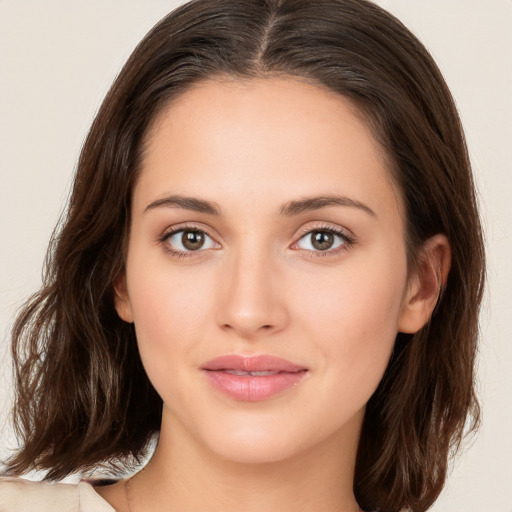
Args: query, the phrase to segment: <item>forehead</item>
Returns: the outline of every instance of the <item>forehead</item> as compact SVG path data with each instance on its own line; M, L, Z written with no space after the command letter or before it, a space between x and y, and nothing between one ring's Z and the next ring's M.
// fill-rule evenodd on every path
M334 191L361 199L371 199L377 209L400 209L400 199L391 179L384 152L359 111L349 100L323 87L291 78L267 78L247 80L224 79L203 81L179 96L158 115L146 138L140 177L135 190L134 198L146 202L171 193L200 195L213 200L244 196L265 199L260 207L274 199L284 202L291 196L303 196L307 193L327 194Z

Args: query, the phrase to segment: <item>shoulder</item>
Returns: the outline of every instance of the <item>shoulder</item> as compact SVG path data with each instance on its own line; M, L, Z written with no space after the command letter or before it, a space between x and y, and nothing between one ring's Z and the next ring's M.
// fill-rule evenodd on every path
M52 484L48 483L34 482L18 478L2 478L0 481L0 512L28 512L52 510L60 510L63 512L79 512L79 493L76 485L66 484Z
M0 512L53 512L57 510L61 512L115 512L113 508L97 494L92 486L85 482L74 484L35 482L19 478L0 478Z

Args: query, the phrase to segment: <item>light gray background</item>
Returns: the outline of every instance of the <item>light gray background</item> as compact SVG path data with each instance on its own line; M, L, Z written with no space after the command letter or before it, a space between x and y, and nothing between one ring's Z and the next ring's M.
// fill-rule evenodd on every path
M90 0L83 2L64 0L0 0L0 354L5 362L0 367L0 456L13 441L9 428L1 430L6 421L10 398L10 370L7 335L16 308L40 284L40 272L48 239L66 199L73 169L83 140L93 117L108 87L135 45L158 19L181 2L169 0ZM380 4L395 14L419 36L437 60L457 101L465 127L479 190L488 243L489 282L482 320L482 338L479 362L479 386L483 409L483 427L474 443L466 445L466 452L456 461L446 488L433 511L512 512L512 330L510 321L512 310L512 272L509 262L512 251L511 207L512 115L512 0L379 0Z

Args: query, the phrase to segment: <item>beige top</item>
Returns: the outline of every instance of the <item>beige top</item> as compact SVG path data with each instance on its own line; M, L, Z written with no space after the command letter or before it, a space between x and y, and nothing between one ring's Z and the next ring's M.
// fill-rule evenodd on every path
M0 512L116 512L95 490L93 486L83 481L78 484L54 484L43 482L34 482L18 478L0 478Z

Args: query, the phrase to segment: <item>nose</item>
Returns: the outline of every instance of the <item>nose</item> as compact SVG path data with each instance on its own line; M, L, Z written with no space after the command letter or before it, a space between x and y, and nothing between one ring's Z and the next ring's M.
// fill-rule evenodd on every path
M240 251L227 260L221 276L220 295L217 305L217 323L223 330L230 331L247 340L253 340L265 333L269 334L279 332L285 328L289 321L289 316L286 302L286 291L280 278L280 269L271 254L247 248L247 251Z

